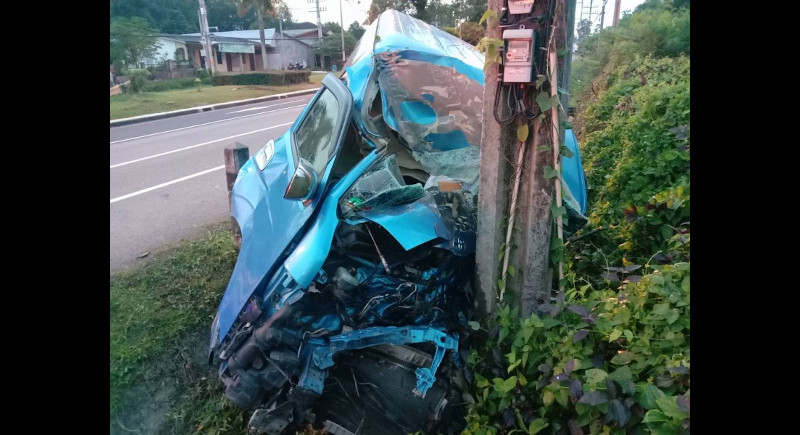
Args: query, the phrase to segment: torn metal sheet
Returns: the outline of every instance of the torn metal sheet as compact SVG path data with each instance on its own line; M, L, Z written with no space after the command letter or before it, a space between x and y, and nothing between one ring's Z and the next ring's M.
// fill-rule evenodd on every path
M383 13L370 25L345 66L347 83L354 97L354 106L365 119L374 119L377 105L382 115L382 123L396 133L414 157L428 173L447 176L465 182L465 189L475 192L478 186L477 177L479 166L483 108L484 55L462 40L412 17L390 10Z

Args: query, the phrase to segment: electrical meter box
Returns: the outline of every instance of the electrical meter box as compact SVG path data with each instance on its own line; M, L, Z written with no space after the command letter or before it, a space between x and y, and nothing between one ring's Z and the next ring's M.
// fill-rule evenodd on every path
M532 54L534 43L534 33L533 29L506 29L503 33L503 38L507 43L503 76L503 83L528 83L533 81L533 58Z
M508 7L509 13L513 15L522 14L527 14L531 12L535 0L508 0Z

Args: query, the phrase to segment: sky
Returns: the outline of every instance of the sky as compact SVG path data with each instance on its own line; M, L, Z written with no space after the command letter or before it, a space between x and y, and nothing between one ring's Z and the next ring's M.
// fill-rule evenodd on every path
M354 20L363 23L366 19L371 0L319 0L321 9L326 7L326 10L320 12L321 23L332 21L338 23L340 22L340 3L343 10L342 14L345 30ZM315 0L284 0L290 9L295 22L308 21L316 24ZM604 0L576 0L576 26L581 14L580 8L583 3L583 18L588 18L590 2L592 7L592 13L593 29L600 22L599 15ZM614 13L614 0L607 0L606 13L603 22L605 28L612 25ZM621 11L632 10L645 0L621 0Z
M366 19L371 0L319 0L320 8L325 10L320 12L320 19L321 23L330 22L340 23L340 2L343 10L342 16L343 16L344 27L346 30L353 21L357 21L364 27L363 23ZM302 22L306 21L316 23L316 8L315 0L285 0L285 3L289 6L294 22Z
M603 0L576 0L576 28L578 22L581 18L585 19L589 19L590 4L591 8L592 31L600 22L600 13L602 9ZM613 22L615 0L607 0L605 11L605 16L603 19L603 29L612 26ZM620 3L620 11L632 11L645 0L622 0ZM583 10L581 16L581 4L583 4ZM620 12L620 17L623 15Z

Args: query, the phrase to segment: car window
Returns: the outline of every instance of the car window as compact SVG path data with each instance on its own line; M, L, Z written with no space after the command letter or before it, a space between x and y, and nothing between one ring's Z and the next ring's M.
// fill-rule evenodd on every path
M295 134L295 141L300 157L308 161L321 176L330 156L331 152L335 146L335 132L339 114L339 103L331 91L325 89L310 109Z
M359 135L352 120L348 126L341 149L339 151L332 169L330 176L332 180L337 180L341 178L355 166L363 157L368 151L368 147L364 143L363 139Z

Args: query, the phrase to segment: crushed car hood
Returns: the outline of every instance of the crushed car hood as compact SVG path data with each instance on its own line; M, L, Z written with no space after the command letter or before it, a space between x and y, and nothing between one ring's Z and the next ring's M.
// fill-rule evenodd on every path
M398 134L413 156L428 173L440 175L463 181L466 189L476 193L480 154L479 149L481 137L483 111L484 57L482 53L464 41L424 22L393 10L386 10L367 29L345 65L347 84L353 95L355 108L365 120L375 118L377 96L375 86L380 94L380 109L383 123Z

